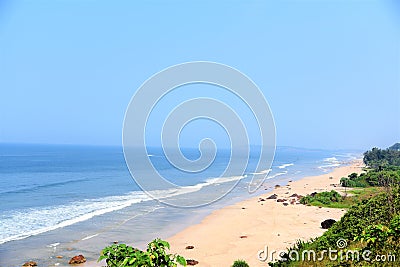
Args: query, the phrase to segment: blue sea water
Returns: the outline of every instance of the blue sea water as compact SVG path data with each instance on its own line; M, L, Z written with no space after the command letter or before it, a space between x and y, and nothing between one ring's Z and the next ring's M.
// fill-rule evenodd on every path
M21 266L24 261L34 260L46 266L67 266L67 257L83 253L91 260L96 260L102 247L116 240L143 247L149 241L157 237L166 238L187 226L198 221L213 210L252 196L246 189L250 181L247 175L251 173L257 162L257 152L252 153L247 171L213 183L229 162L229 151L219 152L210 168L199 174L179 173L166 159L161 149L148 148L149 156L154 167L164 176L168 176L170 181L191 189L181 193L168 195L165 191L165 197L178 198L186 200L217 194L229 183L239 183L232 191L221 200L196 209L180 209L164 205L152 199L140 189L131 177L125 163L122 147L71 146L58 145L0 144L0 266ZM275 184L280 184L306 176L321 174L361 156L360 151L339 151L313 150L288 147L278 147L272 167L268 174L267 180L256 194L260 194ZM184 149L183 154L189 158L194 159L200 155L198 149ZM64 255L63 259L56 258L57 255Z

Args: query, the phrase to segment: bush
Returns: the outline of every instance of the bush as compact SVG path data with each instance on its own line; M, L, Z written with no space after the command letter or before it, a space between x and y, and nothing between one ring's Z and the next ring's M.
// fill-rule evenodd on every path
M375 255L383 255L387 254L394 255L398 260L400 249L400 215L396 215L391 221L388 226L380 224L368 226L360 235L356 236L355 240L360 241L365 244L363 251L367 250L372 252L373 257L369 257L373 259Z
M136 248L131 247L124 244L115 245L109 246L103 249L99 258L98 261L105 259L108 267L165 267L170 266L175 267L179 264L185 266L186 266L186 260L182 256L171 254L167 254L166 249L170 249L169 243L160 239L156 239L149 243L146 251L142 251Z
M342 238L348 242L348 247L359 250L368 249L375 253L381 253L386 252L396 256L396 266L400 266L399 262L400 252L400 191L398 187L394 187L388 192L383 192L369 199L366 199L357 204L352 206L344 216L320 237L314 240L307 242L297 242L293 248L288 249L288 251L293 250L299 251L300 255L303 250L313 250L319 253L330 248L337 249L337 241ZM269 266L277 267L286 266L327 266L358 266L372 266L366 265L364 261L359 263L353 262L349 264L346 262L339 262L335 265L327 260L319 262L318 265L314 262L304 262L301 264L298 262L292 262L287 254L279 261L269 263ZM359 242L361 241L367 242L367 246Z
M333 202L340 202L342 197L341 196L339 193L333 190L329 191L331 192L325 192L317 193L312 195L308 195L302 198L301 197L300 203L305 205L312 204L321 204L328 205L332 203Z
M232 267L249 267L249 266L246 261L242 260L237 260L233 263Z

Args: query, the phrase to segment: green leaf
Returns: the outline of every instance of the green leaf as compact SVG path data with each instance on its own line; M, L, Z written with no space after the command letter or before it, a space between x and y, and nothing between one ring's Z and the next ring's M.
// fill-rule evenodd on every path
M186 259L183 257L179 255L176 256L176 261L181 265L186 266L187 264Z

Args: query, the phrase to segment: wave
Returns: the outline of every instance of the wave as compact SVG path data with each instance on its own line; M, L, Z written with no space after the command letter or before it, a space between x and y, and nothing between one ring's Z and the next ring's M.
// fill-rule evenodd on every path
M289 163L287 164L283 164L277 167L280 169L283 169L287 167L295 165L293 163Z
M157 192L155 191L151 191L152 195L157 197L158 198L165 198L179 196L179 195L191 193L196 192L207 186L218 185L224 183L232 182L236 182L247 177L247 175L242 175L244 176L237 176L223 177L211 178L207 179L203 182L193 185L185 186L178 188L180 189L161 190Z
M325 164L317 167L320 169L324 172L328 172L329 170L330 169L341 166L341 162L335 157L328 157L330 158L325 158L322 160Z
M206 180L205 184L208 185L224 183L236 181L243 179L247 177L247 175L242 175L244 176L236 176L226 177L210 178Z
M249 173L252 175L257 175L268 174L273 170L271 169L265 169L267 170L263 170L259 172Z
M0 228L3 230L0 233L0 244L11 241L23 239L36 235L68 226L88 220L94 217L126 208L134 204L154 200L144 192L140 191L134 191L125 195L119 196L112 196L94 199L89 199L70 203L66 205L50 206L43 208L33 208L9 212L0 216ZM237 181L248 176L242 176L223 177L215 178L210 178L203 182L195 185L184 186L179 189L157 190L150 192L152 196L159 198L167 198L198 191L206 186ZM89 236L84 238L89 239L95 236Z
M330 157L328 158L324 158L323 161L326 162L338 162L338 159L335 157Z
M26 193L26 191L33 191L39 189L47 188L57 186L62 186L68 184L80 183L81 182L87 181L90 179L86 178L80 178L82 179L69 180L51 183L40 185L38 185L28 186L16 189L5 191L0 192L0 194L20 193Z
M285 172L280 172L273 175L267 177L267 179L272 179L282 175L284 175L288 173L288 171L283 171Z
M114 196L97 199L86 200L72 203L66 205L52 206L44 208L33 208L11 212L10 214L0 216L0 226L3 230L0 234L0 244L15 240L23 239L28 237L68 226L85 221L94 217L107 213L125 208L139 202L151 200L151 198L142 192L136 191L130 194L122 196Z

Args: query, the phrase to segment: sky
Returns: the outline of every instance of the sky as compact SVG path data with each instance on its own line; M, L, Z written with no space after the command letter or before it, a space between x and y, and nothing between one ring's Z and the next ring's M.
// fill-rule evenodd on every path
M259 87L269 104L275 120L277 145L313 148L342 149L367 149L374 146L386 147L400 140L400 5L393 1L317 1L309 0L287 1L93 1L86 0L28 1L14 1L0 0L0 143L26 143L120 145L125 111L131 98L144 81L156 73L172 65L192 61L213 61L232 66L250 77ZM208 94L231 105L248 123L249 136L253 136L251 144L257 144L257 129L248 112L238 101L214 86L193 86L190 91L182 88L181 93L172 94L159 107L160 116L156 115L147 137L149 145L157 145L160 139L159 126L165 116L177 101ZM198 140L209 134L218 142L227 137L224 131L208 121L186 127L181 142L183 146L197 146Z

